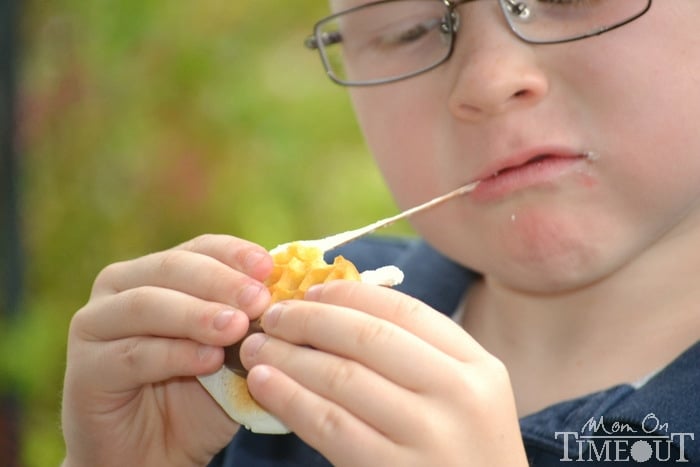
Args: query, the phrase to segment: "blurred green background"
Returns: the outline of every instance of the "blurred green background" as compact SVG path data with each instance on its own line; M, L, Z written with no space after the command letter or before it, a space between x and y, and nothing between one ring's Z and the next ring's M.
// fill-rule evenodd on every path
M123 1L37 0L23 2L19 28L21 53L18 80L18 149L20 168L21 237L25 255L25 286L18 318L0 323L0 389L21 395L22 466L57 465L63 455L59 413L67 328L72 314L86 302L95 275L108 263L167 248L205 232L227 233L252 239L268 247L293 239L317 237L359 226L396 211L362 141L345 92L326 78L315 53L305 50L302 44L315 19L328 11L324 0L264 1L201 0L197 2L155 0Z

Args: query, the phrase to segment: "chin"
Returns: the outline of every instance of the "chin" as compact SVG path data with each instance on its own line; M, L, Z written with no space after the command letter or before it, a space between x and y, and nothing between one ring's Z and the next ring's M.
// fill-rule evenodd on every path
M542 293L546 292L555 293L580 288L597 281L600 277L605 275L603 254L599 245L587 238L582 238L575 236L561 236L534 243L530 241L516 241L517 245L510 244L503 249L503 254L500 264L493 272L519 287Z
M561 219L555 223L552 217L536 219L537 215L528 219L516 216L515 222L508 219L499 226L492 222L494 229L477 232L472 231L457 239L435 238L434 245L450 245L442 251L462 264L515 289L528 290L534 293L558 293L581 288L596 282L607 275L606 249L612 246L605 235L594 235L592 225L584 225L579 218L575 224Z

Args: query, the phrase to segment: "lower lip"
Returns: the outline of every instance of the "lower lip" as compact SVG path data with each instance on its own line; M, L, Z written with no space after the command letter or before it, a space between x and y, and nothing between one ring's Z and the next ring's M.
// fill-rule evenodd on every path
M584 163L586 159L582 157L551 157L516 168L510 169L482 181L470 196L473 200L483 202L501 199L521 190L539 185L550 184L559 177L569 172Z

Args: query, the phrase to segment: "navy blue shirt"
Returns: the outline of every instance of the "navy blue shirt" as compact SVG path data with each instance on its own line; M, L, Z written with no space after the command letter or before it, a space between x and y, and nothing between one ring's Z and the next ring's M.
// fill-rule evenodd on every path
M665 368L643 381L620 385L576 399L556 404L520 420L521 430L530 465L537 467L568 465L667 465L700 466L700 341ZM354 242L329 255L341 254L354 262L360 270L372 269L390 264L396 265L405 272L405 280L397 289L423 301L442 313L452 315L465 291L478 276L446 258L421 241L374 237ZM260 435L241 429L228 446L211 461L211 467L274 467L293 466L318 467L331 465L323 456L294 435ZM469 459L464 459L464 465L469 466Z

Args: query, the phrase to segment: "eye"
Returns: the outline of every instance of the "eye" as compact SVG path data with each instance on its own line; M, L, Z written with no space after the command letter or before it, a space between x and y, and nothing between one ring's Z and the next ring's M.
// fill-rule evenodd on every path
M413 44L420 41L428 36L432 32L440 28L441 23L440 19L433 18L425 21L414 23L403 23L386 28L387 30L378 35L373 43L377 47L396 47Z
M412 42L418 40L422 37L426 35L433 27L433 23L424 24L418 24L407 30L398 35L395 42Z

